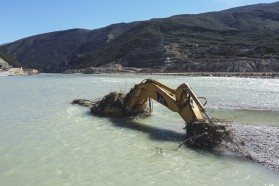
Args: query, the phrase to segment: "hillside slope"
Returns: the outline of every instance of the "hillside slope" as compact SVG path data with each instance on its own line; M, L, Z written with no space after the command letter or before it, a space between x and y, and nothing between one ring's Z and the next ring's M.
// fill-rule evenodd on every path
M2 60L4 65L4 62L8 64L9 65L5 65L7 66L10 65L14 67L22 67L22 66L15 58L4 51L0 50L0 56L1 62Z
M22 63L32 68L36 68L46 72L60 72L67 69L85 68L91 66L99 66L110 63L117 63L129 67L150 68L155 71L171 72L216 71L234 71L241 72L258 71L267 72L279 71L279 2L268 4L260 4L230 9L218 12L213 12L194 15L179 15L163 19L154 19L146 21L123 24L117 24L95 30L87 30L77 29L50 33L26 38L4 46L0 47L15 57Z
M44 72L60 72L66 68L67 64L71 59L87 53L93 51L97 48L116 38L131 27L137 23L132 23L130 24L117 24L102 28L94 30L76 29L47 33L25 38L3 46L1 48L13 56L19 61L26 66L30 68L34 68Z

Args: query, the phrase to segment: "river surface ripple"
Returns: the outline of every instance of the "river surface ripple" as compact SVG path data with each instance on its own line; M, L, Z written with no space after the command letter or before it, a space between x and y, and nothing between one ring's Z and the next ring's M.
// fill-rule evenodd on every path
M90 115L88 108L69 104L75 98L96 99L112 91L127 92L135 84L146 78L154 78L171 87L175 88L182 83L189 83L196 95L206 97L208 101L206 107L210 116L243 124L279 126L279 79L226 78L216 77L198 77L137 75L79 75L41 74L33 76L0 77L0 186L34 186L41 185L45 186L62 185L68 186L85 185L242 185L278 185L279 181L278 175L255 163L234 157L231 153L216 153L193 150L185 147L178 149L179 143L172 139L182 140L184 136L184 123L177 113L173 113L161 105L154 102L154 112L150 118L132 120L102 118Z

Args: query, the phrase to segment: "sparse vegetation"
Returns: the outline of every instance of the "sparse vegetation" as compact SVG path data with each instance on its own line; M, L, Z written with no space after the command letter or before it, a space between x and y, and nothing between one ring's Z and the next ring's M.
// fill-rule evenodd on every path
M22 66L15 58L4 51L2 50L0 50L0 58L1 58L14 67L18 67Z

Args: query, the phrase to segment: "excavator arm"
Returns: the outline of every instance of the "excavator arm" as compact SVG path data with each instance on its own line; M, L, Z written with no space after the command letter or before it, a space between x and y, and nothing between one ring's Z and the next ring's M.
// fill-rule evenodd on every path
M90 106L91 113L106 116L134 116L142 114L150 115L151 109L146 109L146 103L151 99L156 101L167 107L171 111L179 113L186 123L187 138L185 141L189 144L199 148L206 148L213 147L221 143L223 138L229 134L225 127L221 125L215 125L207 115L203 106L190 87L186 84L182 84L175 89L173 89L153 79L147 79L136 85L125 95L117 92L112 92L104 97L100 100L93 101L85 100L75 100L71 103Z
M185 120L186 123L198 121L205 121L208 117L203 106L193 92L190 87L186 84L181 84L176 90L172 89L161 83L153 79L146 79L139 84L135 85L126 96L124 100L124 115L131 115L131 113L136 112L142 107L143 107L150 98L160 103L165 106L172 111L179 113L181 117Z

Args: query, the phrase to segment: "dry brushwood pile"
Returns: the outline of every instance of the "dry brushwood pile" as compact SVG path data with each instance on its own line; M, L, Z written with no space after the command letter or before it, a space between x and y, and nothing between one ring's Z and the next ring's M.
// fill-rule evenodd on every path
M117 113L118 114L123 112L124 107L124 103L123 101L125 97L125 94L114 92L112 92L110 93L97 101L95 103L91 109L91 113L99 115L105 115L110 112L110 116L111 116Z
M223 141L228 139L229 134L229 130L227 130L225 125L215 124L212 122L191 122L193 123L188 123L185 128L186 132L186 139L184 143L193 147L200 148L212 148L217 146L221 144Z
M146 117L150 116L150 112L146 105L140 108L136 108L133 112L127 112L126 107L124 101L126 96L127 95L122 93L116 92L112 92L100 99L94 103L93 107L91 107L91 113L99 115L110 116L132 116L136 117L137 116L142 117Z
M271 170L279 173L279 134L279 127L264 126L244 125L233 123L229 123L222 121L215 121L210 123L193 123L186 125L186 140L180 143L179 148L184 144L197 148L208 149L215 147L222 151L229 151L233 153L236 157L246 158L258 163L266 167Z
M195 148L206 149L210 149L216 147L227 149L236 154L239 156L242 156L250 158L250 156L249 152L245 151L243 147L245 143L237 137L231 129L231 126L227 123L226 125L224 121L221 122L217 120L216 121L198 122L194 122L186 124L185 131L186 129L186 138L187 139L182 142L181 142L179 147L183 144L185 144Z
M90 107L91 113L96 115L107 116L125 116L132 117L130 116L137 117L142 117L142 118L150 116L150 110L145 104L143 107L135 109L135 111L131 112L126 112L126 107L124 103L124 101L126 94L121 93L117 92L111 92L103 97L92 101L83 99L76 99L72 101L72 104L78 104L84 106Z

